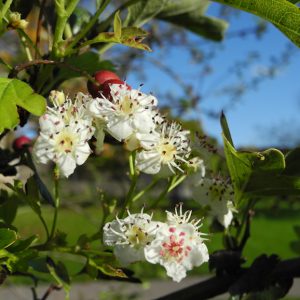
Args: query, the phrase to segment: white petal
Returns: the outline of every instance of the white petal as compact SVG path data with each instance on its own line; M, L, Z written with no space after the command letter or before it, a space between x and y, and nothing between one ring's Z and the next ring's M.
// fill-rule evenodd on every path
M138 170L147 174L155 174L159 172L161 168L160 157L158 153L156 152L146 151L142 151L136 154L136 166Z
M136 131L143 133L148 133L155 128L155 124L152 118L153 117L151 112L149 111L142 111L144 112L134 114L133 123L133 125Z
M170 262L163 264L167 272L167 275L173 279L173 281L178 282L179 282L184 278L186 277L186 270L183 265L178 263L173 262Z
M76 148L75 153L76 162L78 165L82 165L87 159L89 156L91 152L91 150L87 142L82 145L78 145Z
M128 245L124 246L116 245L114 249L114 253L117 258L120 262L122 266L127 266L131 263L145 260L144 252L144 248L142 247L138 249L135 248Z
M109 122L107 125L107 130L113 137L119 141L122 141L126 139L133 133L133 129L131 125L129 120L123 119L125 118L119 117L121 118L116 118L113 122Z
M73 173L76 167L76 163L74 158L73 158L71 154L61 154L57 161L57 164L63 176L68 177Z

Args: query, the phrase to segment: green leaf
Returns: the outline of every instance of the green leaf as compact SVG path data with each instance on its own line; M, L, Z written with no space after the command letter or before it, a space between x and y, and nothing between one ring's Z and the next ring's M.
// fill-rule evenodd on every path
M89 74L92 74L99 70L103 69L108 70L114 71L114 67L112 63L109 61L105 60L101 60L100 55L94 52L85 52L84 54L68 57L65 61L65 63L74 67ZM82 76L82 72L81 72L67 68L61 68L58 74L60 80L66 80L71 78L78 77Z
M103 274L110 277L124 278L128 278L128 276L121 270L123 269L116 268L111 265L107 263L97 262L97 260L92 260L94 259L89 258L88 263L88 269L90 273L88 274L93 275L95 275L95 268Z
M263 18L268 21L272 23L288 37L292 42L298 46L300 46L300 8L286 0L275 0L271 1L267 0L242 0L244 1L236 0L213 0L213 1L228 5L247 12L251 13Z
M234 188L237 204L243 197L252 196L257 196L255 197L266 196L293 195L300 195L300 177L296 176L290 176L290 172L285 172L291 167L287 167L295 161L299 154L297 151L287 156L287 166L283 153L276 149L270 149L260 152L255 152L237 151L228 140L225 136L230 136L230 134L225 116L222 117L221 123L223 130L224 149L228 168Z
M116 38L120 39L122 35L122 22L120 16L120 11L118 11L115 13L114 20L114 31Z
M141 0L136 3L129 6L128 9L128 15L125 21L126 24L130 26L141 26L146 23L157 15L161 12L162 12L164 8L167 4L171 2L170 0Z
M197 10L203 14L204 14L210 4L210 1L206 0L195 1L195 0L177 0L173 1L170 1L167 3L159 14L159 16L166 17L174 16L179 15Z
M176 2L169 5L165 7L161 13L157 15L157 18L174 24L180 26L197 34L216 41L219 41L223 39L228 26L228 23L225 21L217 18L206 16L204 14L209 4L209 1L195 1L187 0L189 1Z
M289 152L288 152L285 158L286 162L286 168L284 171L285 174L290 175L296 175L300 176L300 148L296 148Z
M5 223L11 225L14 220L17 212L18 206L20 202L18 198L15 194L9 195L10 194L3 195L5 194L1 193L1 200L5 200L1 206L0 204L0 217Z
M100 33L97 37L82 44L81 47L97 43L118 43L127 46L143 50L151 51L150 47L145 44L142 43L143 39L149 34L147 32L140 28L134 27L124 27L126 28L122 28L122 34L121 38L118 38L114 32L106 32Z
M225 137L232 146L234 146L230 131L228 125L226 118L223 112L224 111L222 111L220 119L221 126L223 131L223 133Z
M8 229L4 228L0 228L0 249L3 249L11 245L17 240L17 236L15 231Z
M22 240L17 240L13 245L9 246L7 250L12 253L14 253L22 251L28 248L32 244L39 239L37 235L34 235L26 239Z
M19 116L17 110L17 106L21 107L33 114L38 116L42 115L45 111L46 107L46 102L45 98L35 93L29 85L17 79L0 78L0 134L5 129L12 129L19 124Z

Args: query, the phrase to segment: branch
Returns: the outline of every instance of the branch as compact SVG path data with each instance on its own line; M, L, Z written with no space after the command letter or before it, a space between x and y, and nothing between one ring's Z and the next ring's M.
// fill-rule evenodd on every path
M233 284L245 273L251 269L249 268L244 268L239 270L236 274L232 275L216 276L209 279L183 289L178 291L159 298L156 300L173 300L171 299L182 300L207 299L223 294L227 292L232 284ZM268 276L276 281L285 278L291 278L300 277L300 258L294 258L279 262Z

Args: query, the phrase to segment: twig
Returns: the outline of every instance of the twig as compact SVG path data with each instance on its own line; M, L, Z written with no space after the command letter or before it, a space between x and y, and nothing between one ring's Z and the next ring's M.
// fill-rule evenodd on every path
M51 293L52 292L56 290L58 291L61 290L62 287L54 284L51 284L48 288L43 296L40 300L46 300Z

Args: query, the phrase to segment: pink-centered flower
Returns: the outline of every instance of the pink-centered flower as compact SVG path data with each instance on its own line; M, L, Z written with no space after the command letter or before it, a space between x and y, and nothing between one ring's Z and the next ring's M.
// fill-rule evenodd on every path
M168 276L169 276L175 281L179 282L186 276L186 272L194 267L199 266L203 263L208 261L209 257L207 248L204 242L203 234L199 230L202 225L201 220L191 219L191 211L182 212L182 203L179 207L175 209L175 213L167 212L167 222L158 228L155 239L145 248L145 256L147 261L154 264L160 263L159 264L165 267Z

